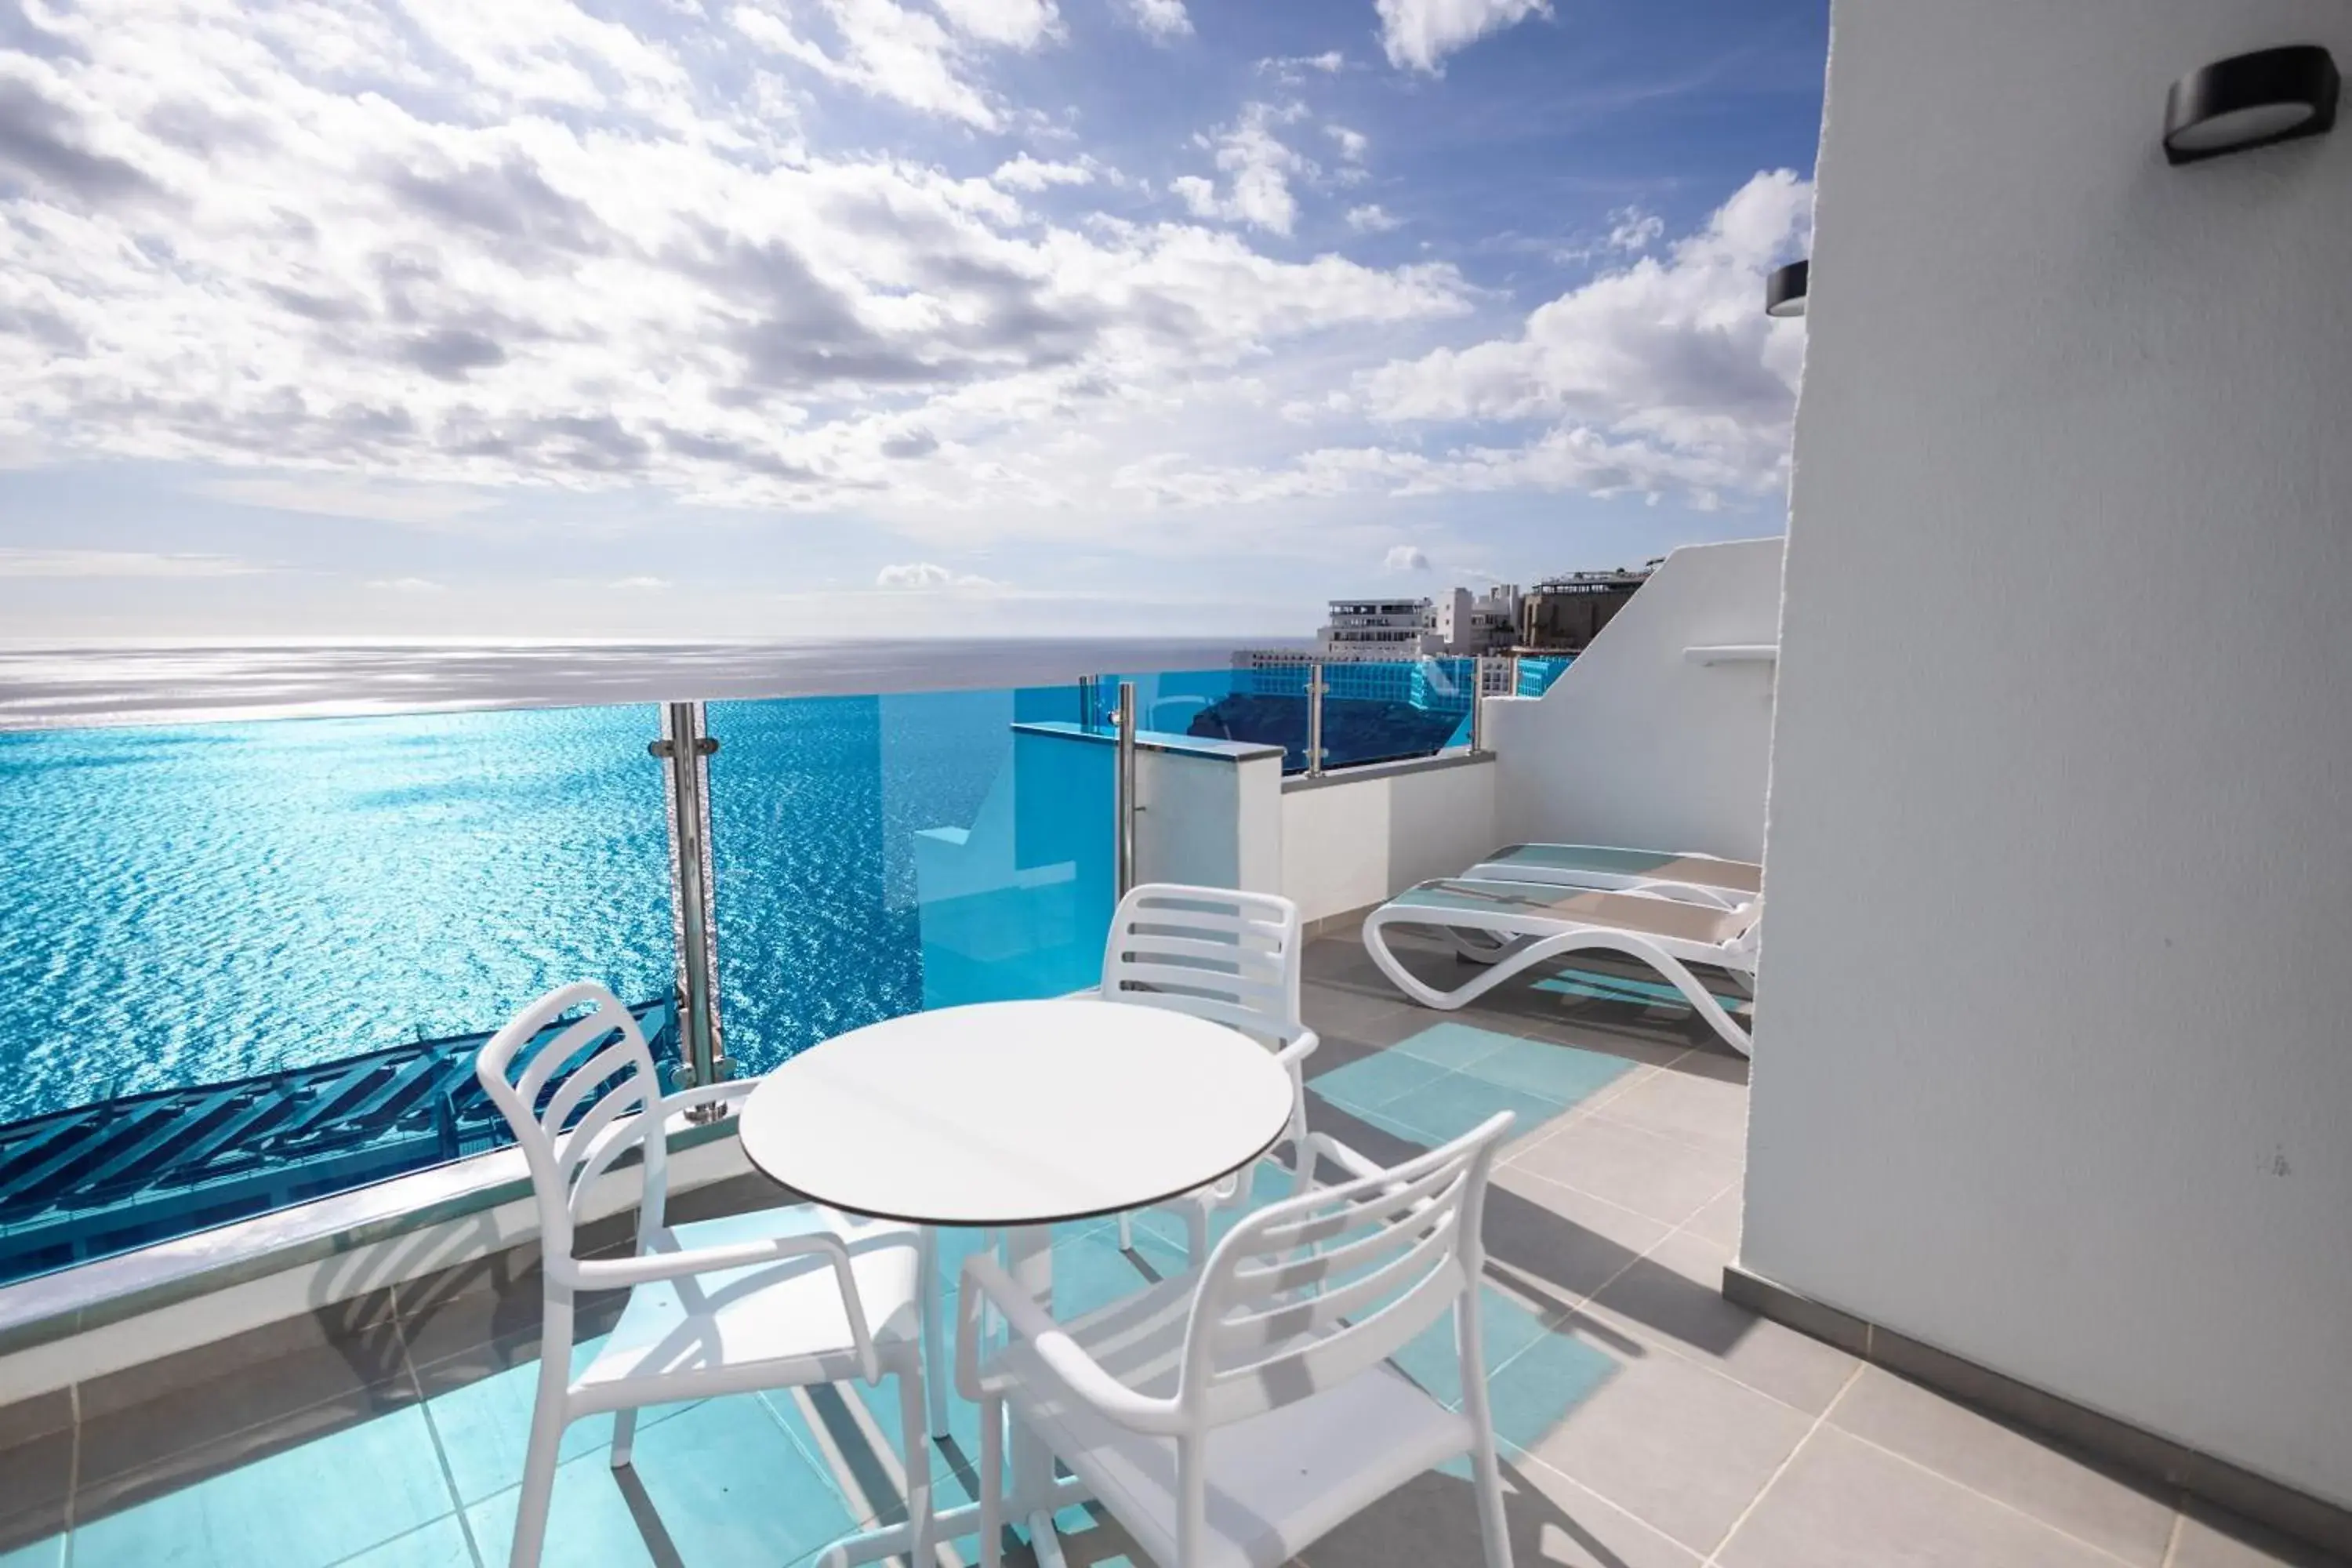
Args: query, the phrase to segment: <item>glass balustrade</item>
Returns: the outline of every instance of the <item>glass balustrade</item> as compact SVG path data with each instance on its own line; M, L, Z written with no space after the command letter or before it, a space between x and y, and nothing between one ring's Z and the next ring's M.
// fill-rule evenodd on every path
M660 1050L668 1050L672 952L661 780L646 752L654 710L634 707L0 733L0 861L10 872L0 905L0 1266L1 1282L495 1148L506 1133L470 1072L479 1041L522 1004L558 983L593 974L638 1005Z

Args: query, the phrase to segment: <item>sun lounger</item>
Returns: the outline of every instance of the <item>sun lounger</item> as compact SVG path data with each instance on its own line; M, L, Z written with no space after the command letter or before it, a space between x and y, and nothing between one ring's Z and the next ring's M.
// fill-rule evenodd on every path
M1463 880L1557 884L1601 889L1646 889L1674 892L1695 900L1733 909L1759 899L1762 868L1758 864L1699 854L1591 845L1534 843L1507 846L1494 852L1464 873Z
M1407 995L1429 1007L1453 1011L1531 968L1578 952L1617 952L1638 959L1662 974L1723 1039L1744 1056L1752 1048L1748 1032L1687 968L1692 963L1710 964L1729 973L1745 989L1753 984L1762 910L1757 901L1730 909L1654 891L1615 891L1522 882L1456 879L1420 883L1366 917L1362 940L1378 966ZM1494 952L1475 955L1488 966L1460 986L1442 992L1412 973L1391 949L1387 932L1393 926L1438 929L1458 942L1472 934L1497 942Z

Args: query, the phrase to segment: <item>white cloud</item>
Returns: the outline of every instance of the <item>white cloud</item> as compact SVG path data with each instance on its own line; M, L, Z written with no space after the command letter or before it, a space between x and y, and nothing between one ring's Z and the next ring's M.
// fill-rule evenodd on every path
M947 567L929 562L886 565L877 574L876 585L879 589L907 591L932 591L947 589L996 588L1003 585L985 576L957 573Z
M1647 249L1664 235L1664 222L1661 216L1631 205L1611 212L1612 226L1604 242L1610 249L1629 253L1637 253Z
M822 0L823 11L839 37L839 53L828 51L798 33L786 16L761 5L738 4L728 12L729 22L745 39L772 57L799 64L834 80L917 110L961 121L986 132L1002 129L1003 113L969 75L962 47L948 27L928 12L908 8L891 0Z
M1263 58L1256 62L1256 68L1260 73L1271 75L1286 84L1295 85L1306 80L1306 73L1335 74L1345 68L1346 59L1340 51L1334 49L1318 55Z
M1378 204L1368 204L1349 209L1345 216L1345 221L1351 229L1360 233L1375 233L1390 231L1398 226L1400 221Z
M1534 15L1550 16L1549 0L1377 0L1383 47L1391 66L1436 72L1444 58L1488 34L1515 25Z
M1194 30L1184 0L1124 0L1124 8L1130 20L1156 41L1165 43L1179 37L1191 36Z
M0 451L191 466L191 487L237 504L436 526L593 492L688 506L856 515L937 552L1004 537L1078 538L1121 493L1115 476L1184 416L1213 437L1325 384L1247 393L1243 369L1289 363L1286 348L1346 344L1359 361L1406 328L1463 316L1477 297L1451 266L1280 259L1255 248L1251 231L1101 211L1048 217L1026 205L1035 187L1079 195L1117 177L1085 159L1012 158L991 178L959 177L917 156L815 153L772 110L806 86L884 72L886 35L920 57L885 95L940 115L961 148L964 124L1013 116L968 74L979 39L887 0L812 0L793 11L719 5L688 41L743 56L751 80L688 79L672 47L552 0L419 4L397 26L366 0L255 12L236 29L181 19L153 0L91 0L56 16L58 51L0 65L85 157L12 174L0 255ZM1209 145L1217 178L1206 193L1221 220L1280 233L1296 221L1291 183L1309 167L1276 137L1290 112L1259 107Z
M0 547L0 578L87 578L108 579L149 578L207 578L250 575L269 570L231 556L208 553L179 553L95 549L45 549Z
M1272 127L1299 119L1303 111L1251 101L1233 125L1217 132L1213 141L1215 163L1230 178L1222 193L1213 180L1184 175L1171 182L1171 187L1194 216L1242 223L1283 236L1291 234L1298 206L1289 183L1291 175L1314 175L1317 165L1275 137Z
M1369 149L1369 138L1361 132L1336 123L1325 125L1326 133L1336 142L1342 157L1351 162L1361 162Z
M1770 489L1781 481L1802 346L1801 323L1769 319L1759 308L1765 273L1775 262L1802 248L1811 226L1811 186L1788 171L1757 174L1716 212L1705 228L1673 244L1664 259L1646 255L1622 270L1606 273L1535 310L1517 335L1390 363L1365 378L1359 391L1376 417L1384 421L1541 420L1604 442L1559 440L1525 455L1533 470L1564 474L1591 460L1628 473L1624 485L1643 486L1657 471L1622 447L1633 441L1669 470L1679 465L1695 490ZM1483 458L1466 466L1491 475L1498 462Z
M1070 163L1036 160L1024 153L1000 165L992 176L993 183L1001 186L1032 193L1055 185L1083 185L1093 182L1095 172L1090 162Z
M934 0L940 9L959 31L989 43L1025 50L1065 36L1054 0Z
M1387 552L1382 563L1382 570L1391 573L1426 573L1432 570L1430 559L1423 550L1416 546L1402 544L1393 546Z
M414 576L402 577L370 581L366 586L404 595L436 595L446 591L446 585L437 581Z
M614 590L639 591L662 591L675 586L670 580L652 575L631 575L612 580L607 585Z

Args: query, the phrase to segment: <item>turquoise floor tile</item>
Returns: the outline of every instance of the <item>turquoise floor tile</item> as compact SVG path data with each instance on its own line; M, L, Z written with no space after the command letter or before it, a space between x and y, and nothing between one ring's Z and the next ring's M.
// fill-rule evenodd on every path
M1383 1113L1415 1131L1419 1142L1433 1145L1451 1141L1473 1130L1500 1110L1516 1112L1518 1120L1510 1135L1520 1136L1559 1114L1560 1108L1549 1100L1463 1073L1449 1073L1384 1109Z
M1561 1424L1614 1374L1620 1363L1604 1352L1570 1333L1549 1330L1488 1377L1492 1415L1496 1436L1507 1451L1529 1449Z
M537 1391L539 1363L533 1361L434 1397L427 1405L460 1504L467 1507L520 1482ZM614 1422L612 1415L594 1415L574 1423L566 1431L558 1450L560 1462L604 1450L609 1446ZM639 1434L690 1406L690 1402L647 1407L639 1415ZM575 1371L586 1365L603 1342L601 1338L576 1346L572 1359Z
M746 1394L704 1402L639 1435L632 1470L615 1473L602 1455L585 1455L559 1469L546 1562L576 1568L635 1568L641 1564L680 1561L703 1568L788 1563L827 1544L857 1526L835 1487L757 1396ZM498 1560L511 1538L518 1493L511 1489L474 1506L467 1515L488 1559Z
M1518 1037L1450 1021L1433 1024L1391 1047L1396 1052L1449 1068L1461 1068L1514 1042Z
M1540 1098L1563 1110L1574 1106L1622 1076L1633 1065L1622 1058L1538 1040L1515 1037L1463 1069L1467 1076Z
M1054 1249L1054 1309L1056 1318L1067 1320L1085 1315L1149 1285L1151 1281L1118 1247L1115 1229L1071 1237L1057 1237ZM1181 1253L1147 1235L1139 1235L1137 1251L1163 1274L1170 1268L1181 1270Z
M260 1459L78 1529L72 1553L78 1568L326 1568L450 1513L454 1504L421 1407L409 1407Z
M1307 1079L1309 1089L1333 1105L1355 1112L1378 1110L1426 1087L1448 1070L1441 1065L1394 1051L1384 1051L1319 1073Z
M337 1568L472 1568L477 1561L466 1530L455 1513L347 1560ZM493 1560L503 1563L505 1541Z
M1491 1375L1522 1354L1548 1333L1544 1319L1525 1304L1488 1286L1481 1286L1481 1302L1484 1359ZM1453 1318L1449 1316L1423 1331L1393 1358L1395 1364L1421 1385L1450 1406L1458 1406L1461 1400L1460 1358L1455 1344Z
M60 1568L65 1557L66 1537L61 1534L43 1541L31 1543L0 1554L0 1568Z

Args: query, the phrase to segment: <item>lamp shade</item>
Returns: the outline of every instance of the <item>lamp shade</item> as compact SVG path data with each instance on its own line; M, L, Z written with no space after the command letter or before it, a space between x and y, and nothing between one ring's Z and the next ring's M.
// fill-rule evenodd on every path
M1806 312L1810 262L1807 258L1790 263L1768 274L1766 289L1766 314L1777 318L1802 317Z
M2176 165L2326 132L2334 125L2340 84L2339 72L2327 49L2312 44L2272 48L2216 61L2175 81L2168 97L2164 144L2167 159Z

